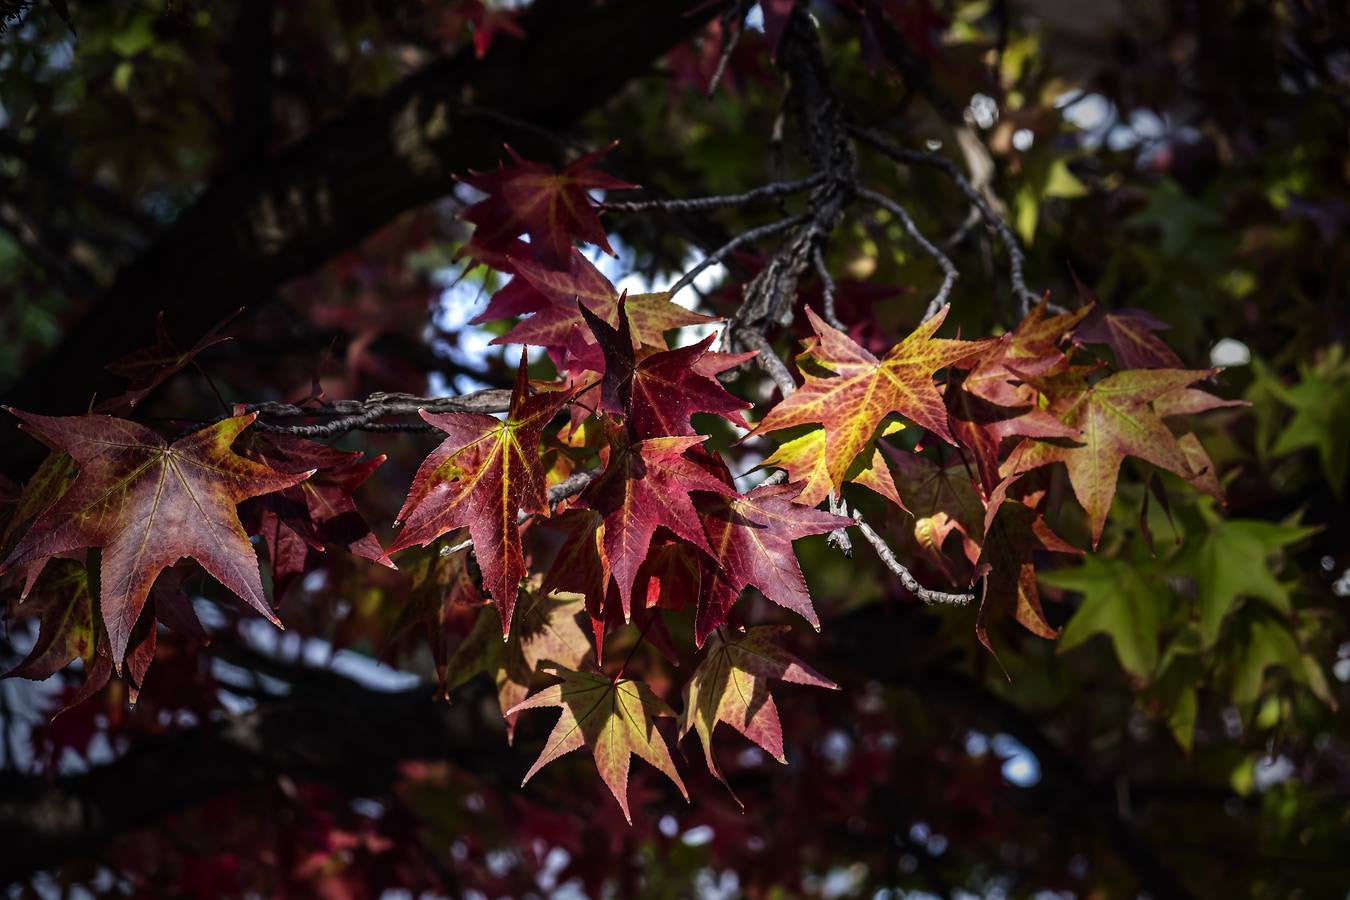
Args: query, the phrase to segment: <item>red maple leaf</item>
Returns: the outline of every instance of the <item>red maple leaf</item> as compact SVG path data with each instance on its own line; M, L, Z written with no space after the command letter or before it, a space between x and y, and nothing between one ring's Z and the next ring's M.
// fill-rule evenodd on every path
M461 217L477 226L472 239L464 252L481 259L480 251L498 255L517 245L517 236L528 234L531 251L540 262L555 268L566 269L576 240L588 242L614 254L587 190L623 190L637 187L596 170L593 165L616 146L616 142L601 150L585 155L558 172L542 164L524 160L509 146L505 148L515 163L489 172L473 172L459 180L488 195L462 212Z

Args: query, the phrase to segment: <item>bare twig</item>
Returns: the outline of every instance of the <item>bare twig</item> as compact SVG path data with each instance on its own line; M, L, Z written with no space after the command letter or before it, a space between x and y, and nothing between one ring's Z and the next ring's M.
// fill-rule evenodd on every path
M952 261L920 231L910 215L902 206L883 194L861 187L857 194L862 198L886 210L899 219L908 234L920 247L937 262L944 274L943 283L925 310L923 321L927 321L937 314L947 302L958 277L959 273Z
M846 528L841 527L829 533L827 537L827 544L837 549L846 557L851 557L853 548L851 539L848 534ZM836 515L848 516L848 508L837 491L831 491L828 498L828 505L830 512Z
M758 352L755 360L778 388L783 399L792 394L796 387L795 382L785 364L774 352L766 337L759 330L747 329L739 334L741 341L751 349Z
M897 162L908 165L922 165L941 169L949 176L998 236L1009 258L1009 275L1013 290L1024 312L1029 311L1040 299L1025 283L1024 272L1025 256L1015 235L1005 220L994 211L986 200L954 162L940 156L894 145L870 130L856 126L848 126L848 132L859 141Z
M894 552L885 541L865 520L859 510L853 510L852 517L861 533L873 547L884 565L900 578L902 585L925 604L965 606L972 602L974 595L967 593L950 593L931 590L920 584L907 567L899 561Z
M827 266L820 246L817 244L812 251L813 265L822 285L822 310L825 321L833 327L841 331L847 330L844 324L838 319L836 307L836 286Z
M638 212L654 209L675 212L698 211L750 204L765 199L784 196L809 190L821 181L825 176L818 174L807 178L794 181L777 181L737 194L682 199L678 198L635 201L617 201L600 203L599 208L604 211Z
M731 58L745 31L744 19L746 14L745 3L739 2L722 14L721 22L723 41L717 65L706 89L705 95L707 99L711 100L722 80Z
M384 423L377 420L395 416L416 415L421 408L431 412L472 412L493 413L509 409L510 390L489 389L457 397L429 398L399 393L376 393L364 400L338 400L316 406L304 406L269 401L246 406L245 410L266 417L284 418L305 417L334 417L330 422L301 425L280 425L265 421L255 422L254 427L261 431L292 434L309 437L330 437L356 430L414 432L434 430L424 423Z
M698 275L711 266L720 262L741 246L776 234L801 224L809 219L808 215L802 214L751 229L743 233L716 250L687 272L668 290L669 294L674 295L694 281Z

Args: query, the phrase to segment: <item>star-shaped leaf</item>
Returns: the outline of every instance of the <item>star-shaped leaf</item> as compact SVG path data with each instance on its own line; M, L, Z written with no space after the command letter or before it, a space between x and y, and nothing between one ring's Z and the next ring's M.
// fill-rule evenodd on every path
M685 687L683 711L680 716L679 731L682 739L692 730L696 731L703 746L707 765L711 773L730 788L713 755L712 735L718 723L727 723L778 761L786 765L781 722L767 681L772 678L793 683L837 690L838 685L816 672L775 643L774 638L788 631L787 626L755 626L744 633L724 636L720 631L709 640L703 659Z
M26 658L4 676L41 681L58 672L75 659L84 659L92 662L96 639L100 630L87 569L83 561L67 558L56 558L47 565L22 607L23 614L40 616L38 638Z
M793 540L851 525L853 520L793 502L798 489L788 485L760 486L743 497L699 501L712 561L703 576L695 622L695 639L698 646L724 621L743 590L753 584L770 600L803 616L818 631L820 625L792 545Z
M636 755L666 775L688 799L688 793L675 766L664 738L656 729L654 719L661 717L675 717L675 713L643 683L628 679L614 680L603 674L557 669L562 682L538 692L508 711L510 716L526 709L560 706L562 712L540 755L526 775L523 783L527 782L543 767L566 753L585 747L592 750L600 775L613 794L631 825L632 819L628 803L628 778L631 756Z
M1111 348L1120 369L1150 368L1181 368L1183 364L1179 356L1153 332L1169 329L1169 325L1151 314L1141 310L1128 308L1109 312L1097 305L1088 317L1075 331L1075 338L1083 343L1103 344Z
M913 517L913 535L916 542L938 566L951 576L943 546L953 531L960 534L969 557L973 548L978 548L983 532L984 505L969 470L958 456L941 465L924 457L882 444L882 449L889 461L903 509Z
M635 352L627 318L622 314L627 302L621 297L619 326L615 328L588 309L582 308L581 313L604 354L605 372L601 387L601 410L624 415L631 433L638 439L695 434L689 418L695 412L714 413L747 428L740 412L750 405L730 394L716 378L699 372L698 365L715 337L710 335L698 343L673 350Z
M525 359L522 355L507 417L503 420L482 413L420 413L423 419L450 436L421 463L398 518L404 525L389 554L414 545L426 545L451 529L467 526L483 576L484 586L501 612L504 638L509 631L516 594L525 569L518 522L519 512L546 513L548 509L539 446L542 432L570 396L568 391L529 393Z
M493 606L484 607L471 631L459 645L446 665L444 684L446 694L479 672L486 672L492 676L497 686L499 705L506 723L508 742L512 742L517 718L514 707L526 699L530 685L541 665L546 662L570 670L579 669L591 656L591 637L582 623L586 620L583 598L575 594L548 594L536 586L525 590L520 601L512 634L505 644L496 637L500 630L500 617Z
M1256 520L1233 519L1215 521L1194 555L1187 554L1188 571L1195 574L1199 589L1199 631L1203 647L1208 650L1217 641L1224 621L1242 596L1259 598L1278 611L1287 615L1292 612L1288 587L1279 582L1270 564L1272 557L1278 557L1287 546L1304 540L1318 529Z
M467 252L474 253L481 248L489 253L500 252L514 246L518 235L529 234L531 248L540 261L555 268L566 269L576 240L585 241L613 254L588 191L630 189L636 187L594 169L594 164L616 145L612 144L603 150L584 155L557 173L545 165L524 160L508 146L514 164L489 172L476 172L462 178L465 183L485 193L486 197L464 211L460 217L477 226Z
M1107 345L1112 351L1120 369L1151 368L1164 368L1179 369L1183 367L1181 358L1154 333L1167 330L1172 326L1143 310L1127 308L1109 312L1101 305L1093 291L1079 279L1076 273L1071 273L1080 297L1091 307L1091 312L1074 332L1075 342Z
M986 630L986 616L990 607L1011 607L1017 622L1035 635L1053 640L1060 632L1046 621L1040 598L1034 556L1041 552L1082 555L1082 551L1066 542L1052 531L1040 513L1019 500L1001 501L1000 497L997 506L991 505L975 572L987 578L976 622L976 636L990 652L994 652Z
M992 492L1000 481L999 469L1003 459L1005 440L1010 437L1054 438L1078 438L1078 431L1037 405L1036 391L1024 384L1029 395L1020 406L1001 405L966 390L967 377L954 372L944 390L951 432L969 454L976 470L984 493Z
M474 321L486 321L511 315L534 314L519 323L506 334L493 339L492 344L525 344L559 350L568 347L576 330L589 338L589 332L581 313L582 306L613 327L619 327L620 296L611 283L580 251L574 249L569 270L554 270L529 259L512 260L517 277L494 296L487 310ZM718 321L716 317L697 314L671 301L668 292L627 296L624 306L634 345L665 349L664 333L675 328ZM511 295L499 303L497 297L509 291Z
M99 411L111 411L123 406L134 408L167 379L194 362L199 354L210 347L232 339L220 333L242 310L242 308L230 314L211 328L188 350L180 351L168 331L163 311L159 315L157 321L156 340L153 345L136 350L108 366L109 371L128 380L129 384L124 394L104 402L97 407Z
M263 590L256 555L234 507L244 499L289 487L302 481L308 473L282 473L232 452L233 441L256 418L253 414L229 418L169 443L153 431L138 424L106 416L48 417L10 410L47 443L69 452L81 469L65 494L36 520L2 565L1 570L68 551L93 547L101 548L100 609L108 632L114 663L120 667L131 633L157 575L182 557L194 557L210 575L276 624Z
M853 461L873 437L885 417L895 412L952 443L946 412L933 378L935 371L973 355L984 347L982 343L932 338L946 316L947 306L939 314L920 326L880 360L807 309L816 337L807 341L805 352L797 359L806 383L768 412L756 429L756 434L801 425L823 425L827 434L825 458L833 489L839 490Z
M627 443L621 439L611 450L609 462L602 476L592 481L578 499L578 506L596 511L604 518L601 543L604 559L619 590L625 619L631 614L634 581L647 555L657 528L662 527L706 552L712 552L690 496L694 490L734 497L737 493L714 474L711 464L699 459L694 451L705 438L696 435L685 437L662 437Z
M364 460L361 453L344 451L291 435L275 434L254 440L250 450L256 458L280 472L314 471L312 476L297 485L249 502L257 507L261 533L266 541L273 575L275 601L279 603L289 586L312 567L318 555L332 548L342 548L356 556L393 567L379 541L355 505L352 493L386 460L383 455Z
M1079 431L1081 442L1052 442L1028 440L1016 448L1000 470L1003 476L1021 473L1049 463L1064 462L1077 500L1088 513L1094 548L1100 539L1115 491L1120 465L1126 456L1136 456L1188 479L1194 474L1188 459L1176 439L1150 405L1153 400L1211 375L1213 370L1159 369L1131 369L1115 373L1092 384L1074 384L1073 390L1056 391L1050 410L1065 424Z
M824 428L814 428L779 445L761 465L765 467L781 468L788 472L789 483L801 488L795 502L814 507L825 500L834 489L827 466L825 452L827 436ZM845 481L860 484L900 506L900 501L894 483L876 442L872 441L869 455L866 446L846 472ZM895 422L881 428L878 437L903 429L902 423Z

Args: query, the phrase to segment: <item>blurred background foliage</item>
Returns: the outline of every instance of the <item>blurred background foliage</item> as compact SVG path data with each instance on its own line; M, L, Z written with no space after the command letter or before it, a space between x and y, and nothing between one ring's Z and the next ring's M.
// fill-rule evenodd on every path
M800 653L845 687L841 697L789 691L781 701L792 764L783 770L740 748L725 759L747 813L697 776L693 806L677 805L656 780L635 772L635 827L624 826L580 763L520 797L511 778L437 760L404 763L387 793L289 776L213 797L129 828L14 886L15 896L79 885L101 896L153 892L372 896L388 888L485 896L1006 896L1345 896L1349 817L1350 527L1345 490L1350 461L1350 238L1350 21L1343 5L1328 1L900 0L881 4L903 52L879 58L851 2L812 2L834 85L851 120L955 160L1006 216L1028 251L1027 283L1065 305L1078 303L1075 275L1110 309L1141 308L1167 323L1163 336L1188 367L1225 366L1218 393L1251 402L1195 422L1229 496L1225 509L1138 465L1120 493L1098 553L1040 572L1058 643L995 627L1000 666L974 642L971 612L917 609L871 559L845 559L814 538L798 548L827 627L798 639ZM518 4L423 0L159 0L106 4L18 3L0 51L0 394L51 352L118 276L218 178L243 166L265 171L286 147L445 57L547 36L512 34ZM454 217L469 195L448 181L442 198L386 222L354 224L348 249L267 295L239 297L234 341L202 356L233 401L298 397L316 383L332 398L389 390L454 392L503 382L519 348L488 347L492 331L465 324L499 284L454 259L468 232ZM754 7L718 91L705 97L728 20L717 18L578 122L541 138L557 162L620 138L605 167L660 197L731 193L804 172L793 135L780 140L783 91ZM234 639L259 654L257 632L224 606L213 647L160 645L182 674L161 673L129 711L116 684L89 705L47 724L62 687L4 684L5 766L15 775L94 768L142 740L267 701L240 673L261 662L219 654ZM284 600L288 633L265 647L290 667L385 657L419 678L430 673L427 646L399 629L417 585L337 556ZM997 247L949 180L860 152L863 178L903 201L928 235L946 235L962 273L951 317L965 335L997 334L1016 322ZM875 350L912 328L942 273L908 247L897 224L859 217L843 224L828 249L843 318ZM636 285L668 284L704 250L766 220L764 215L733 208L698 220L658 213L609 219L621 257L605 270ZM359 444L391 457L361 495L385 534L421 451L416 441L374 434ZM188 372L154 397L145 414L186 419L215 409L207 386ZM760 259L749 252L701 283L689 302L726 314ZM888 534L935 584L945 577L896 514ZM31 637L23 621L4 638L8 663L21 658ZM1056 529L1082 544L1076 507L1066 502ZM162 296L169 323L194 297ZM733 388L753 398L764 388L748 375ZM444 623L452 642L470 622ZM134 348L109 345L107 362Z

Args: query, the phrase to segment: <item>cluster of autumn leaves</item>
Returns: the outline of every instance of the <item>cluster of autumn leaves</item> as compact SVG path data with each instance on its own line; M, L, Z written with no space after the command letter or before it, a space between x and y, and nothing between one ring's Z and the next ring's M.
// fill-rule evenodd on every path
M1226 403L1194 386L1214 372L1184 369L1141 313L1106 313L1093 304L1052 316L1044 303L1002 337L973 341L937 338L946 308L878 358L806 309L813 332L796 363L804 383L757 419L752 437L791 429L763 464L787 476L742 493L725 463L690 423L694 413L714 414L746 430L748 404L729 393L717 377L754 356L712 351L713 337L671 350L664 335L677 327L709 321L660 294L622 297L577 248L578 241L609 248L589 191L630 187L595 170L595 153L558 172L524 160L464 179L485 196L463 215L477 227L465 253L513 277L493 298L482 320L526 316L497 342L542 346L560 374L553 382L531 384L522 358L506 415L421 412L446 438L422 461L398 515L399 535L384 549L358 511L351 493L383 461L290 435L250 430L255 414L236 415L169 441L144 425L104 415L54 417L11 411L52 453L12 506L0 546L42 614L39 642L14 674L43 679L78 657L86 659L85 697L119 670L136 688L153 656L156 622L200 633L192 607L167 569L184 556L274 622L249 534L264 537L276 597L316 564L316 553L336 547L389 567L394 554L466 530L490 605L441 668L447 689L484 670L494 674L508 724L524 710L550 705L563 711L530 774L568 751L587 746L626 815L629 760L636 754L685 788L654 720L676 713L645 684L600 668L606 633L630 622L653 647L676 654L660 610L694 606L694 640L703 655L686 686L679 733L698 732L710 771L720 778L711 733L723 721L782 761L783 738L768 679L833 688L833 684L774 643L780 626L739 627L734 607L747 587L820 627L792 542L852 525L854 520L817 508L850 483L862 485L902 510L915 545L954 579L984 579L978 634L985 643L985 608L1008 607L1026 628L1054 637L1041 608L1033 562L1038 552L1082 553L1051 530L1044 517L1048 467L1063 462L1094 544L1100 538L1123 458L1136 456L1218 497L1214 468L1192 433L1175 434L1167 422ZM479 596L463 547L421 564L446 603ZM919 427L946 451L926 455L897 448L884 438L906 424ZM553 533L554 554L527 554L523 530ZM585 488L550 505L549 487L589 474ZM1089 344L1109 347L1118 369L1083 352ZM959 534L961 567L953 568L944 547ZM559 682L530 695L541 670Z

